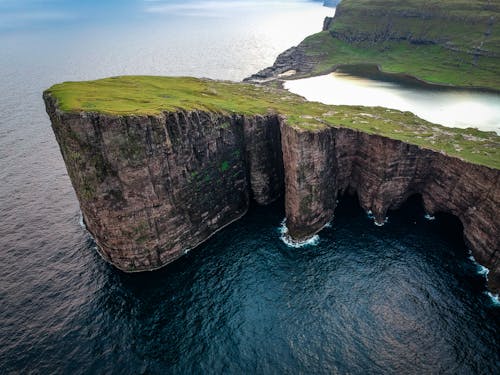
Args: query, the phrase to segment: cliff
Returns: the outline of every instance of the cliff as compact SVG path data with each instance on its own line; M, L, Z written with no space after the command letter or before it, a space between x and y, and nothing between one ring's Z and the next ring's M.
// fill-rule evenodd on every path
M482 264L487 264L492 270L489 280L490 287L497 291L500 286L500 245L499 241L500 225L498 218L500 206L500 170L474 165L441 153L399 141L350 129L333 127L315 132L305 131L282 124L282 142L286 181L286 211L288 232L295 240L304 240L320 230L332 220L338 196L344 193L357 193L360 204L365 211L372 212L375 222L380 225L384 223L388 210L399 208L411 195L420 194L427 212L431 215L440 212L450 213L458 217L463 224L466 243L473 251L474 257Z
M396 0L342 0L336 9L335 16L326 18L323 27L323 31L308 37L297 46L280 55L273 66L265 69L250 77L246 80L260 81L279 78L282 73L289 71L296 71L295 77L323 74L345 65L368 64L376 65L385 72L410 75L431 83L469 87L481 87L500 91L500 5L496 2L485 0L462 1L456 0L435 1L421 0L400 1Z
M207 239L217 231L245 214L251 198L261 204L268 204L280 197L283 189L283 170L279 124L277 116L230 116L200 111L180 111L151 116L113 116L96 113L76 114L59 112L52 97L46 96L47 109L73 185L78 197L87 229L92 233L104 258L120 269L130 272L156 269L174 260Z
M266 87L186 78L118 77L99 81L66 83L55 86L44 93L45 103L88 229L96 239L103 257L120 269L131 272L156 269L178 258L225 226L244 215L252 200L259 204L268 204L284 194L289 235L295 240L303 240L313 235L332 219L338 195L344 192L357 192L363 209L372 211L377 222L382 223L388 210L400 206L411 194L421 194L428 213L448 212L458 217L464 226L464 236L477 260L491 269L490 286L492 290L500 290L500 253L498 213L500 209L500 136L474 130L447 129L421 120L411 114L380 108L326 106L319 103L310 103L285 91Z

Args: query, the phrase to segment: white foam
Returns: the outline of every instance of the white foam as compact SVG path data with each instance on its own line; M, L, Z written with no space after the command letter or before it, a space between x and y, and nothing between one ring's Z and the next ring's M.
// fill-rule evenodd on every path
M375 225L379 227L381 227L385 225L388 221L388 217L385 217L384 221L381 223L377 222L373 213L371 210L368 210L366 213L369 219L373 220Z
M491 299L494 305L496 306L500 306L500 296L498 294L494 294L488 291L489 292L485 292Z
M317 234L308 239L304 241L297 241L291 238L288 234L288 229L286 225L286 217L282 222L280 227L279 230L280 234L280 238L287 246L295 248L299 248L307 246L314 246L318 244L320 240L320 238Z
M477 269L477 273L486 277L487 280L488 276L488 275L490 271L488 268L478 263L472 254L470 250L469 251L469 255L470 253L469 259L476 265Z
M481 275L485 275L483 276L487 277L490 271L489 270L489 269L479 264L477 264L478 268L478 273Z
M332 228L332 222L331 221L327 223L326 223L323 228Z
M426 220L433 221L435 220L435 216L432 215L427 213L424 217Z
M476 265L478 274L483 275L488 281L488 275L490 271L488 268L478 263L472 254L472 252L469 248L468 254L469 252L469 259ZM488 291L485 291L485 295L486 294L490 297L492 301L495 306L500 306L500 297L498 294L494 294Z
M82 212L80 210L79 214L79 218L78 222L81 227L86 230L87 230L87 228L85 224Z
M388 221L388 217L385 217L384 221L381 223L377 222L374 218L374 224L379 227L381 227L385 225Z

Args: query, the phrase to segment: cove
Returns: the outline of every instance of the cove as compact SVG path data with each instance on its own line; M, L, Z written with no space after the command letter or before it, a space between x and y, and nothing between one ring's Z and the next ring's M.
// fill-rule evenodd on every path
M321 102L326 104L347 105L379 106L411 112L428 121L450 127L466 128L471 127L486 131L494 131L500 134L500 97L498 93L476 90L455 88L425 84L409 77L382 73L374 66L366 65L342 67L327 75L285 81L284 87L293 93L303 96L308 100Z

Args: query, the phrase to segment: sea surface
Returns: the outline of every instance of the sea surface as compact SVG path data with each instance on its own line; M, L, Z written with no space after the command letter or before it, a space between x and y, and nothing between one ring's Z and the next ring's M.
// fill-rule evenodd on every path
M159 271L137 275L126 275L104 262L95 252L95 243L82 226L79 207L42 103L41 92L56 82L128 74L184 75L239 80L272 63L277 54L321 28L323 17L334 12L317 2L296 0L282 1L54 1L2 0L0 10L0 373L115 373L119 374L156 373L194 374L369 373L462 373L495 374L500 369L500 309L486 293L485 270L473 262L461 239L461 227L447 216L427 221L416 197L401 211L389 213L389 223L378 229L359 207L355 198L344 197L331 226L320 233L317 245L291 249L280 240L280 228L284 215L281 201L270 207L253 207L248 215L181 259Z

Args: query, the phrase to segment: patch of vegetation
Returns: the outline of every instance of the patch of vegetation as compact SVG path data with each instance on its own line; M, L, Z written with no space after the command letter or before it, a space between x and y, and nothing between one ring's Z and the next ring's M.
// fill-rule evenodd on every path
M91 200L95 197L96 193L95 189L95 185L93 182L85 181L84 181L82 186L84 187L81 189L82 193L82 197L86 200Z
M303 43L309 55L318 55L318 62L313 71L312 75L319 75L333 70L339 66L346 65L373 64L378 66L384 72L410 75L428 83L464 87L474 87L500 90L500 62L498 58L485 56L476 59L482 62L480 66L474 64L475 56L463 52L449 50L437 45L413 45L407 42L387 41L375 44L364 42L353 44L334 38L327 32L322 32L308 37Z
M227 161L223 161L220 167L221 172L223 172L227 171L230 167L229 162Z
M500 136L493 132L485 132L472 129L462 129L448 128L425 121L410 113L378 107L348 106L330 106L315 102L309 102L298 96L283 90L269 87L202 79L142 76L125 76L85 82L69 82L56 85L48 90L57 100L59 109L70 112L97 112L118 116L155 115L170 111L185 111L198 110L227 115L262 115L273 113L285 116L288 126L307 131L317 131L331 126L355 129L368 133L377 134L435 150L442 151L470 162L500 169Z
M146 221L142 221L134 228L133 229L131 235L137 242L141 244L146 242L149 238L150 237L149 230L149 226L147 222Z

